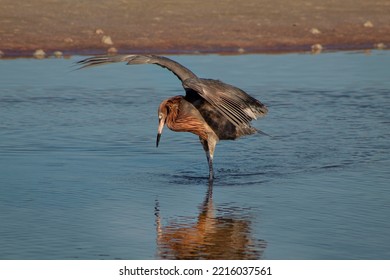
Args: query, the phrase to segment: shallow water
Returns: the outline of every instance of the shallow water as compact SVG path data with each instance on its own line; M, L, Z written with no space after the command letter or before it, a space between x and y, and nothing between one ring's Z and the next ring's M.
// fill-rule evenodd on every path
M196 136L186 133L174 133L165 128L158 150L155 146L157 124L157 107L162 99L183 93L179 80L168 71L152 65L127 66L119 64L73 72L72 64L82 58L34 60L28 59L0 60L0 259L171 259L175 258L216 259L390 259L390 161L389 157L390 91L390 52L356 53L339 52L316 55L302 54L219 56L171 56L202 77L217 78L241 88L268 105L270 114L253 124L272 136L255 135L235 141L219 142L215 156L216 179L212 191L208 189L206 158Z

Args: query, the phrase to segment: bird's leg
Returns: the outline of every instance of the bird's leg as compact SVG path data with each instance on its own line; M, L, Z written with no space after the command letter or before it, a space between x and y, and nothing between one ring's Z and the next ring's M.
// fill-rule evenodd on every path
M213 158L216 142L214 141L208 141L200 138L200 142L201 142L206 154L207 159L209 167L209 182L212 182L214 178L213 165Z
M213 181L214 177L213 166L213 156L209 153L208 159L209 169L209 181Z

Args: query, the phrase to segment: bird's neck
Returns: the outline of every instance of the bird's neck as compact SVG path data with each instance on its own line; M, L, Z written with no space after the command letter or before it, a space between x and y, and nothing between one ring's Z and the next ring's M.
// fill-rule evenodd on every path
M179 111L177 107L175 108L171 108L171 109L168 115L167 114L166 124L168 128L175 131L175 128L176 120L179 114Z
M174 97L174 106L170 106L170 110L167 116L166 123L167 127L172 130L178 132L188 132L193 133L197 135L202 139L207 140L210 134L215 134L209 126L207 124L196 108L192 104L185 100L182 96ZM218 137L215 135L216 140Z

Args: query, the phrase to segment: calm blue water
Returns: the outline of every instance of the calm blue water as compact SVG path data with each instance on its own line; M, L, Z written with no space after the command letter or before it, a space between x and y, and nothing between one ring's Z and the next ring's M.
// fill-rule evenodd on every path
M154 146L157 128L157 107L163 99L182 93L181 83L170 72L153 65L128 66L120 64L75 71L71 64L83 58L35 60L29 59L0 60L0 259L106 259L211 258L316 259L390 259L390 52L384 52L354 53L218 56L171 56L202 77L217 78L240 87L269 106L269 115L253 124L273 137L255 135L235 141L219 142L215 156L216 177L212 192L208 192L206 158L196 136L164 130L159 149Z

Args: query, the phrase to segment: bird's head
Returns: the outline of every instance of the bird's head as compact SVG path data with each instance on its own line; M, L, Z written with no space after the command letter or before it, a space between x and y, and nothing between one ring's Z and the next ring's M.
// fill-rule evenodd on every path
M173 97L163 101L160 105L158 109L158 114L159 122L157 138L156 143L156 147L158 147L164 125L167 124L168 128L175 130L174 128L175 124L175 121L177 117L178 116L180 103L183 97L181 96L176 96L174 97Z
M164 101L160 104L160 105L158 109L158 117L159 121L157 137L156 142L156 147L158 147L161 136L166 120L168 113L168 107L166 103L168 102Z

